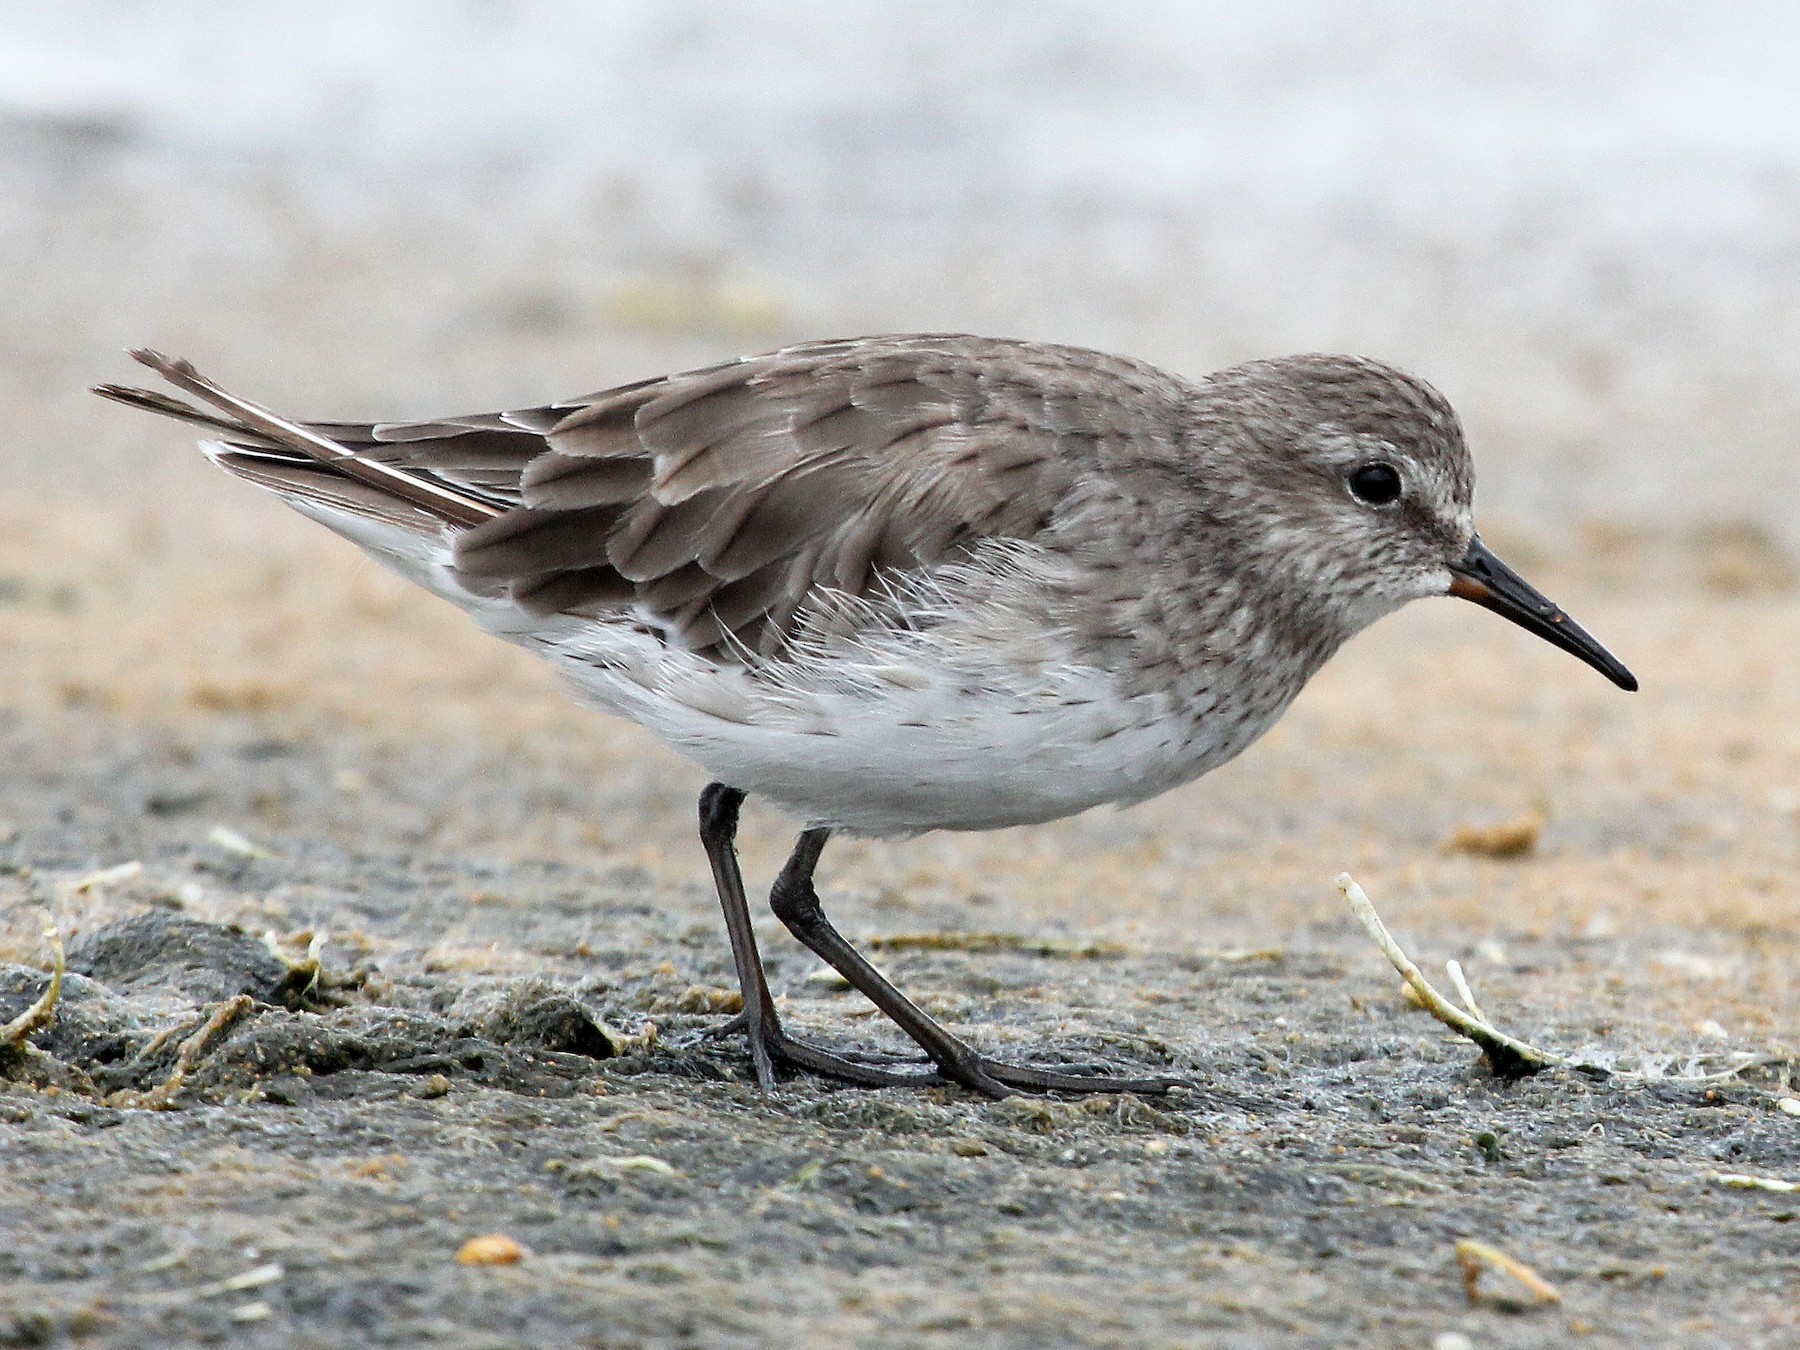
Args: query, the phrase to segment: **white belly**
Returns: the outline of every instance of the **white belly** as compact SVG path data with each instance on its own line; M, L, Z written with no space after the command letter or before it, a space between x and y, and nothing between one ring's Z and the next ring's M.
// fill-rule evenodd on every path
M803 645L798 655L752 669L675 647L640 621L527 615L505 598L474 596L457 583L443 545L379 528L303 503L296 503L404 574L468 611L491 633L543 655L565 672L586 702L645 727L718 780L784 807L809 823L879 836L939 829L985 829L1043 822L1103 804L1143 800L1191 779L1235 756L1273 723L1289 700L1245 701L1227 669L1202 687L1130 693L1116 674L1079 661L1072 637L1044 620L1044 588L1055 580L1049 564L1016 550L994 567L961 569L958 594L922 590L911 623Z
M779 804L808 822L878 836L938 829L984 829L1043 822L1106 803L1139 801L1193 778L1238 753L1275 718L1249 725L1206 696L1186 701L1169 692L1128 696L1112 673L1073 663L1054 635L1035 632L1021 645L988 630L978 645L932 633L890 634L877 645L768 673L755 673L670 649L654 636L620 626L595 624L545 647L591 703L642 724L721 781Z

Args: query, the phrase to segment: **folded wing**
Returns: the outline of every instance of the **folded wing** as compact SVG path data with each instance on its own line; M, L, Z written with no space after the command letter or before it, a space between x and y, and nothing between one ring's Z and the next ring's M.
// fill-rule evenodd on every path
M181 363L147 352L133 355L217 412L148 391L101 385L103 396L207 427L223 439L213 458L232 473L315 508L448 539L453 570L477 595L505 594L531 614L619 615L654 624L671 642L737 660L777 651L809 604L827 593L863 597L883 582L962 557L982 539L1035 537L1064 505L1075 471L1127 437L1173 427L1181 391L1169 377L1141 364L1090 352L944 334L809 344L539 408L413 423L294 422L235 397Z

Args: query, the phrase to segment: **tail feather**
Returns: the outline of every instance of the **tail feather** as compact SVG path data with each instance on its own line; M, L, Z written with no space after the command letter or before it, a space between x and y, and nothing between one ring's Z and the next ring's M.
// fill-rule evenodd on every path
M504 514L507 507L428 475L363 454L326 434L324 428L294 421L232 394L200 374L190 363L142 348L130 354L177 387L228 416L220 416L158 392L114 385L96 386L94 392L115 401L226 433L230 440L212 454L216 462L262 486L358 514L411 515L393 509L402 505L442 524L470 527ZM347 479L362 490L350 490Z
M225 433L235 442L258 448L275 448L277 443L238 421L212 414L163 393L135 387L112 384L101 384L92 387L91 392L118 403Z
M409 538L440 536L444 519L393 494L337 472L333 467L284 452L247 451L215 440L201 444L210 461L247 482L281 495L306 514L383 555L416 550L394 536L384 548L357 521L397 527Z

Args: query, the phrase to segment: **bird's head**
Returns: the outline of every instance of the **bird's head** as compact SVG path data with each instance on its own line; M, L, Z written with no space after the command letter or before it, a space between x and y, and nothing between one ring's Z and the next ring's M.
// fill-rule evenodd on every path
M1339 355L1304 355L1249 363L1210 376L1199 388L1193 429L1208 493L1235 551L1253 555L1270 580L1313 613L1329 615L1346 636L1415 598L1449 594L1481 604L1588 663L1623 689L1635 690L1636 678L1592 636L1487 549L1474 528L1473 467L1458 418L1444 397L1426 383L1380 362Z

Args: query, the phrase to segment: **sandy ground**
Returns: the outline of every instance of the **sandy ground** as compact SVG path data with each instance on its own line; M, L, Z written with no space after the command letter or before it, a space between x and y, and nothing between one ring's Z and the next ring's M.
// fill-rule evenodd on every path
M1467 606L1421 604L1355 642L1260 747L1209 779L1137 809L997 835L833 844L822 873L834 913L924 1005L991 1049L1179 1074L1194 1085L1165 1099L986 1103L954 1090L863 1092L798 1080L758 1093L739 1043L692 1040L726 1016L730 965L690 822L700 776L634 731L576 710L547 672L240 487L182 461L136 501L8 501L0 633L7 655L0 1010L10 1017L43 985L39 915L54 917L73 952L64 1016L1 1089L0 1342L535 1345L1428 1345L1454 1331L1477 1345L1794 1343L1800 1196L1724 1186L1720 1172L1800 1180L1800 1118L1780 1112L1800 1019L1800 739L1791 654L1800 644L1800 603L1743 540L1678 543L1601 532L1573 556L1509 542L1644 678L1634 699ZM1730 1084L1600 1082L1564 1072L1508 1084L1408 1003L1329 883L1349 867L1428 968L1457 957L1502 1023L1545 1044L1629 1066L1741 1051L1779 1060ZM760 928L790 1016L828 1038L894 1042L768 920ZM1469 1305L1452 1248L1472 1236L1532 1264L1565 1301L1538 1307L1492 1274ZM206 1045L168 1111L129 1105L170 1077L181 1038L237 993L256 999ZM1457 828L1544 816L1536 848L1512 860L1445 851ZM766 879L783 856L791 823L749 811L746 867ZM528 1249L516 1266L458 1265L462 1242L498 1231ZM320 933L325 981L309 995L258 939L268 932L293 962Z
M854 43L791 7L631 6L640 37L608 49L607 78L537 63L578 5L431 8L425 42L389 7L249 5L149 14L87 3L0 15L0 1024L45 986L44 919L62 930L71 968L57 1022L0 1057L0 1345L891 1346L1790 1346L1800 1343L1800 1192L1727 1186L1721 1173L1800 1183L1800 1072L1800 751L1795 174L1782 24L1616 7L1311 9L1166 8L1163 26L969 17L894 5ZM1355 641L1242 760L1159 801L1027 831L830 846L820 884L838 923L929 1010L992 1051L1180 1076L1191 1086L1160 1099L986 1102L952 1090L859 1092L801 1079L758 1093L739 1042L700 1038L728 1018L731 966L693 825L700 775L634 730L577 710L546 671L200 460L185 437L85 394L132 371L117 349L150 341L285 409L316 416L413 415L529 402L824 334L944 327L1096 343L1190 371L1282 350L1346 348L1397 359L1441 383L1467 417L1481 468L1484 533L1638 671L1635 697L1472 606L1423 602ZM1660 1077L1494 1079L1473 1049L1415 1009L1331 885L1348 868L1429 974L1457 959L1501 1024L1548 1047ZM758 927L790 1019L823 1038L899 1048L895 1036L766 919ZM1555 1305L1490 1272L1469 1301L1453 1250L1465 1238L1510 1252L1562 1291ZM751 803L742 846L752 880L773 877L794 825ZM1508 858L1453 849L1459 831L1525 822L1533 847ZM525 1248L516 1265L459 1265L466 1240L499 1232ZM1730 1082L1681 1081L1736 1054L1765 1061ZM53 37L93 65L24 60ZM234 20L281 10L287 38Z

